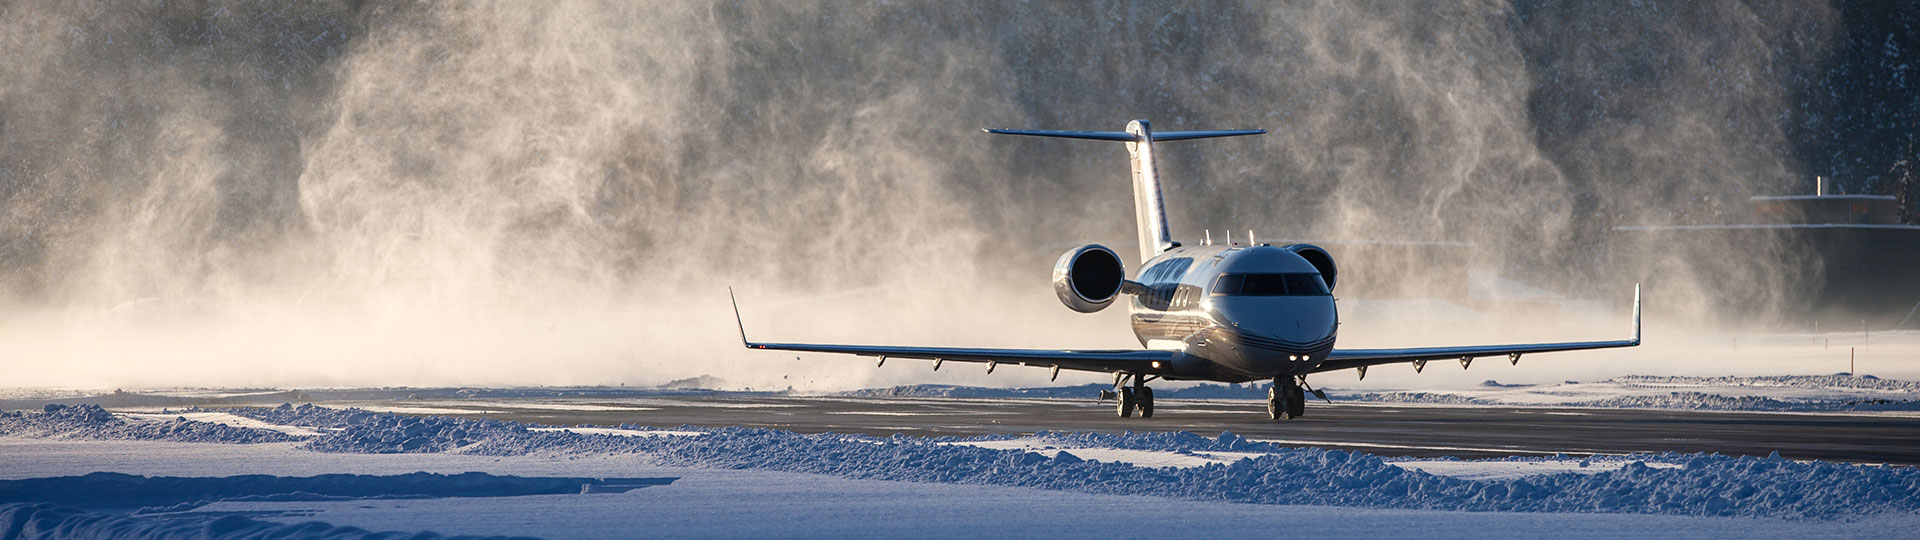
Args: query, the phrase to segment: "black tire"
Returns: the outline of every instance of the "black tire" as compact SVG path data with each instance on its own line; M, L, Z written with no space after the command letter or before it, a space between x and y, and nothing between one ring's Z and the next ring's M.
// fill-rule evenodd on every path
M1290 393L1291 393L1287 411L1289 418L1299 418L1304 416L1305 404L1305 393L1302 387L1298 386L1289 386Z
M1118 396L1116 400L1118 403L1118 416L1122 418L1128 418L1132 416L1133 410L1137 405L1135 393L1132 388L1123 386L1119 388L1117 392Z
M1141 386L1136 393L1137 404L1141 418L1149 418L1153 416L1154 409L1153 390L1149 387Z
M1276 420L1290 420L1301 416L1304 410L1304 390L1289 377L1276 378L1273 385L1269 389L1269 415Z

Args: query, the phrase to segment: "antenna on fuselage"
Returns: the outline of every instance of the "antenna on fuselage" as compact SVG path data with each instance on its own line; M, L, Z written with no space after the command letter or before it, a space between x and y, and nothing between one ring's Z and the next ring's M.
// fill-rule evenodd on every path
M1203 232L1205 232L1205 240L1203 245L1212 245L1210 230L1209 228Z
M1233 245L1231 238L1231 231L1232 230L1229 229L1225 230L1226 240L1228 245Z
M1257 246L1258 242L1255 240L1255 236L1252 229L1248 229L1248 238L1249 246Z

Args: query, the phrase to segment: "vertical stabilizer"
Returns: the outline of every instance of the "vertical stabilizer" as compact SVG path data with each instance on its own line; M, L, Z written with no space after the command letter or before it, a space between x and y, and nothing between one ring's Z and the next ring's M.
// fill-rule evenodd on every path
M989 133L1124 142L1130 154L1139 244L1142 262L1178 245L1171 237L1156 168L1154 142L1246 135L1264 134L1265 130L1235 130L1185 131L1156 133L1152 132L1148 120L1141 119L1129 122L1124 132L1108 132L984 129Z
M1128 122L1125 131L1135 139L1125 143L1131 159L1131 169L1135 202L1138 244L1143 262L1175 246L1170 234L1158 179L1150 123L1143 118Z

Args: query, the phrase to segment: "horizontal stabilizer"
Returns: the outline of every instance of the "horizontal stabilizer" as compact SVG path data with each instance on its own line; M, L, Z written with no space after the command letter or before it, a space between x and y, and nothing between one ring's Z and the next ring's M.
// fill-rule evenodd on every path
M1129 142L1136 141L1136 136L1123 132L1066 131L1056 130L1019 130L986 128L982 130L988 133L1045 137L1065 138L1095 140Z
M1120 142L1126 143L1133 174L1136 215L1142 261L1148 260L1180 244L1172 240L1167 224L1165 209L1161 197L1153 149L1155 141L1169 141L1263 134L1266 130L1218 130L1154 132L1146 119L1137 119L1128 123L1124 131L1092 131L984 129L988 134L1000 134Z
M1167 141L1197 139L1246 135L1252 135L1265 134L1266 130L1255 129L1251 130L1224 130L1190 131L1156 132L1151 135L1155 141Z
M1028 130L1000 129L983 129L986 133L1092 140L1124 142L1137 142L1140 138L1135 135L1124 132L1096 131ZM1222 130L1154 132L1149 136L1155 141L1168 141L1264 134L1266 130Z

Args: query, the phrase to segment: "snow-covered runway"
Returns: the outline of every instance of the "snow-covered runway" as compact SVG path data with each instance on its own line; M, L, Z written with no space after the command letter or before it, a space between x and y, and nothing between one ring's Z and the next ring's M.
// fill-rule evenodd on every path
M924 397L931 389L905 388L904 396L816 396L748 393L660 395L557 389L537 399L468 398L432 396L415 399L317 399L322 405L392 412L563 425L744 426L814 433L933 436L1024 435L1042 431L1121 433L1132 431L1232 432L1251 439L1394 456L1498 457L1523 455L1703 452L1868 463L1920 465L1920 388L1906 382L1811 377L1703 382L1688 378L1632 379L1545 387L1505 385L1451 392L1333 393L1333 403L1314 403L1303 420L1278 423L1267 418L1262 401L1247 399L1164 399L1154 418L1114 418L1110 403L1092 399L1093 389L1065 387L1036 399L1008 391L992 396L992 389L964 389L977 397ZM152 414L157 407L122 409ZM1211 396L1234 396L1215 386Z
M1770 401L1708 400L1698 407L1656 407L1677 399L1645 388L1676 384L1674 380L1610 382L1645 396L1607 408L1566 403L1498 404L1508 394L1569 395L1567 388L1488 386L1477 395L1338 396L1306 420L1279 424L1260 418L1256 402L1236 399L1173 399L1159 418L1118 420L1097 402L1036 394L968 399L861 395L819 396L586 389L493 391L405 390L404 400L361 392L322 406L207 408L57 406L0 414L0 522L15 523L0 538L66 537L86 526L136 538L268 535L353 537L365 530L578 538L675 537L1115 537L1273 536L1280 531L1390 537L1901 537L1920 525L1920 470L1872 458L1915 439L1911 383L1802 378L1766 386ZM155 397L116 393L111 399L152 401Z

